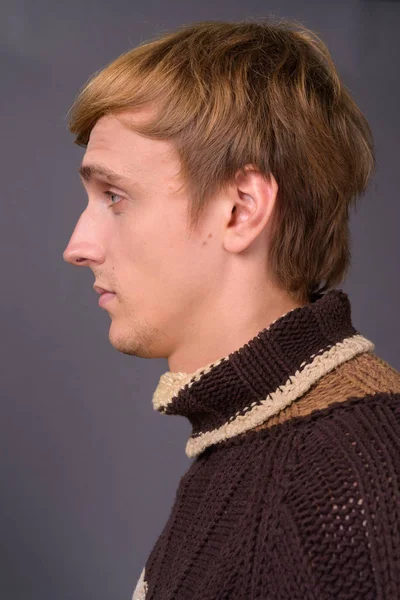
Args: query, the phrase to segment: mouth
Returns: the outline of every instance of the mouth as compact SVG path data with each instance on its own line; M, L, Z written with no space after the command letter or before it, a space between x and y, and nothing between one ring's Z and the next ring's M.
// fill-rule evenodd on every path
M113 293L113 294L115 293L111 290L94 285L93 288L97 293L101 295L105 293Z

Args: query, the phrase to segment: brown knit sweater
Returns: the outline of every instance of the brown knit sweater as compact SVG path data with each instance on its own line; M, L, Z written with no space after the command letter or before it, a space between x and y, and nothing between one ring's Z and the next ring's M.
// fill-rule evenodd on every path
M137 600L322 600L400 600L400 373L373 353L375 345L357 332L352 324L349 297L341 290L332 290L323 295L315 295L309 304L286 313L237 351L191 374L167 372L161 377L153 398L154 408L165 414L187 416L193 427L185 452L194 460L181 479L171 513L141 573L132 599Z

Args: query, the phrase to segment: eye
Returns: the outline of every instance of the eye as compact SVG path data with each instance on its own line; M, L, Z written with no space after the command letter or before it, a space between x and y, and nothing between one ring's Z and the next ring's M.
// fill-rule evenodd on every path
M111 203L110 207L111 207L120 202L122 198L122 196L109 190L104 192L106 196L108 196L112 202ZM113 198L119 198L120 200L115 202L114 203Z

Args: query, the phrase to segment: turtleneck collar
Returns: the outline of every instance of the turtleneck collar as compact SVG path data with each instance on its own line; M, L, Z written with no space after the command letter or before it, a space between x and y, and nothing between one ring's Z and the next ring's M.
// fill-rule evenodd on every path
M350 302L347 294L341 290L331 290L324 294L315 294L308 304L291 310L274 321L243 346L225 357L198 369L194 373L167 372L162 375L153 396L153 408L163 414L187 416L192 426L192 433L186 445L186 454L191 458L197 456L207 447L257 427L300 397L318 380L328 372L359 354L373 351L375 347L373 343L358 333L352 324Z

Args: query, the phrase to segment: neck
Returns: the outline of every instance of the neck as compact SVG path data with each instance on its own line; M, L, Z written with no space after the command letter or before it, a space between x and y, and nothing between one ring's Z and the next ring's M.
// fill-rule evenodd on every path
M174 372L192 373L204 365L216 362L219 359L228 355L245 344L249 340L253 338L262 330L292 310L304 305L293 301L288 295L277 290L253 290L257 301L240 299L237 294L230 294L230 301L220 298L219 305L212 310L208 304L206 313L199 323L194 323L184 329L183 337L177 349L168 358L169 371Z

